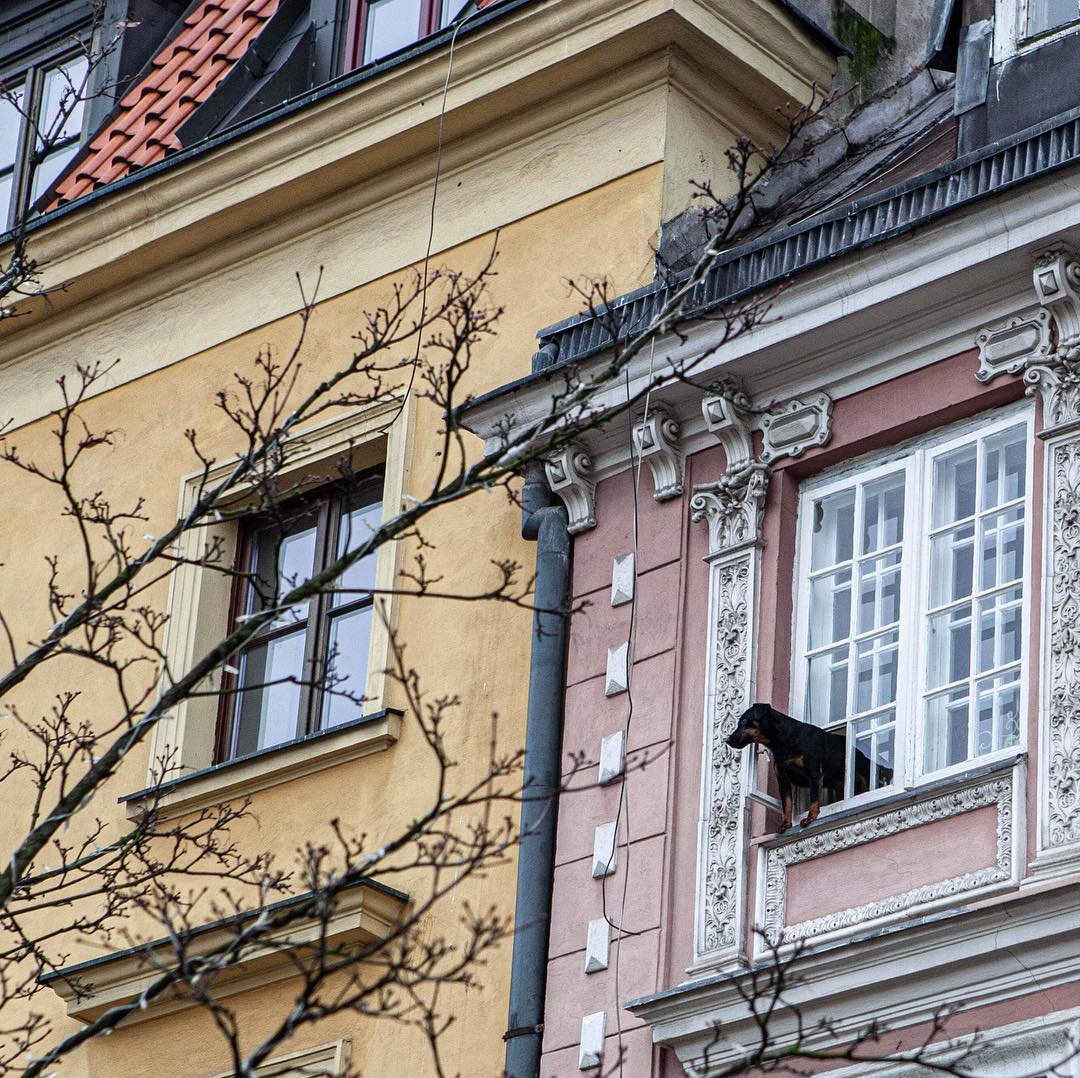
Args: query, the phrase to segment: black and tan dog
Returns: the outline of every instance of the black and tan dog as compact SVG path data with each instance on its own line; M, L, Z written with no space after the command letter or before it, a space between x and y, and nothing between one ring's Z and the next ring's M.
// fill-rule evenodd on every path
M806 827L820 816L821 787L837 791L841 796L844 790L846 745L844 737L792 718L763 703L755 703L743 713L735 729L726 740L732 748L740 749L753 742L766 748L771 755L783 808L782 831L792 827L793 786L809 787L810 803L808 814L800 822ZM867 792L870 784L870 760L862 753L856 752L854 793Z

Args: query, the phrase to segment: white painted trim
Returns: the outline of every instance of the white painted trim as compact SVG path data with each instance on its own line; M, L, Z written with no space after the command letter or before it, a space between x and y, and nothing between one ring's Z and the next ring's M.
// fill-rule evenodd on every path
M833 1043L844 1043L874 1020L897 1029L930 1021L940 1007L950 1007L961 1013L1076 982L1080 958L1080 938L1076 931L1076 897L1072 889L1057 888L1026 892L981 906L966 906L874 931L834 944L812 943L799 959L799 975L786 996L789 1006L775 1012L774 1041L779 1047L792 1042L796 1033L793 1006L799 1007L805 1028L811 1029L828 1017L836 1034ZM654 996L630 1002L627 1009L651 1025L654 1043L673 1048L688 1071L707 1045L714 1042L717 1023L722 1024L732 1050L755 1043L758 1034L739 989L747 989L746 971L701 978Z
M763 843L759 850L758 892L755 919L772 941L791 945L804 940L831 941L955 905L1018 887L1026 864L1024 814L1026 783L1026 762L1019 758L1009 771L958 784L954 789L934 792L915 802L802 833L797 832ZM842 850L851 849L906 830L989 806L997 806L996 853L992 865L855 907L846 908L797 924L789 924L786 914L788 868ZM766 954L765 941L757 940L756 956Z

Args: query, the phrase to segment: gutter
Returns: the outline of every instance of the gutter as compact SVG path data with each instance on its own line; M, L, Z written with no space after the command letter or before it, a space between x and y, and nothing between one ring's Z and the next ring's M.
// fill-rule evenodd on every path
M524 766L524 795L522 805L508 1023L506 1034L505 1075L509 1078L537 1078L540 1066L554 869L568 627L568 604L570 577L570 541L566 510L550 490L542 462L529 464L522 492L522 536L537 542L534 621L530 668ZM540 353L534 359L534 368L547 357Z

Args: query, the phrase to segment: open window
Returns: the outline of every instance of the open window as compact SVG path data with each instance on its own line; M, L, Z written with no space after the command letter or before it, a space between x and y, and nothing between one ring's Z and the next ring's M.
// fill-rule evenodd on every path
M845 799L963 769L973 761L1014 751L1021 741L1029 547L1028 508L1031 430L1029 420L1016 415L912 444L885 457L807 482L800 493L793 712L845 740L845 789L832 792L832 800Z

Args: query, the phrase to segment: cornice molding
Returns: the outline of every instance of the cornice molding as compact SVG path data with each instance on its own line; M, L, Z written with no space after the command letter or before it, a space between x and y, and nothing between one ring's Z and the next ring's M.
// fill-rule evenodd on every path
M361 946L386 938L403 919L409 904L409 896L381 885L362 883L341 892L329 923L300 919L286 930L271 935L248 952L244 960L216 978L215 993L222 998L296 975L295 954L320 938L332 947ZM49 975L42 981L67 1004L67 1015L85 1021L92 1021L113 1006L134 1001L158 978L173 949L168 940L154 940L142 946L67 967ZM197 931L189 940L189 955L205 955L235 939L235 928L221 921ZM182 995L168 995L136 1011L126 1020L129 1024L198 1005L197 1001ZM301 895L280 904L302 901L308 896Z
M965 905L836 943L811 944L799 959L799 981L791 987L790 1001L799 1004L804 1028L814 1028L827 1017L832 1031L828 1043L841 1044L874 1019L894 1029L927 1022L945 1006L964 1012L1076 981L1080 944L1075 929L1075 887L1062 886L1024 891L973 909ZM713 1045L716 1064L729 1059L760 1036L744 1004L750 973L744 970L705 976L626 1004L627 1009L650 1025L654 1043L671 1047L692 1075L707 1046ZM784 1010L771 1026L777 1047L794 1042L797 1035L793 1011ZM725 1031L724 1043L718 1044L715 1033L719 1023Z

